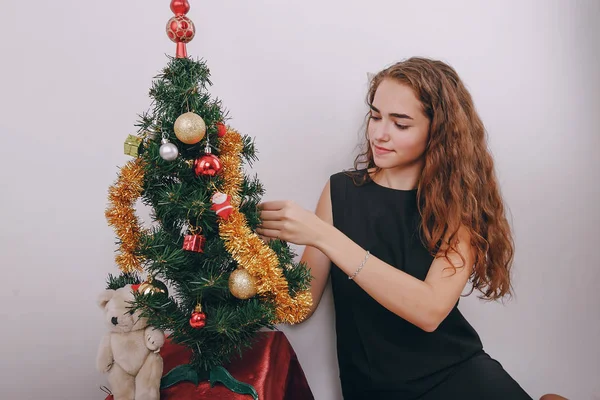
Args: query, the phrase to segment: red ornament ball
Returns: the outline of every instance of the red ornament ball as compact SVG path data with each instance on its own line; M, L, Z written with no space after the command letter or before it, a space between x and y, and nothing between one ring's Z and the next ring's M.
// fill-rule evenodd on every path
M189 12L190 8L189 2L186 0L172 0L170 6L171 11L175 14L178 15L186 14Z
M218 137L222 137L226 135L227 131L226 125L220 122L218 123L217 124L217 133Z
M201 311L201 307L200 306L196 306L195 310L191 315L191 319L190 317L189 323L192 328L197 329L203 328L206 324L206 315L205 313Z
M219 158L212 154L206 154L201 157L195 160L194 165L194 169L196 176L214 176L220 172L222 168L221 162Z
M171 18L167 23L166 30L167 34L171 41L175 42L188 43L194 38L195 34L195 27L193 23L189 18L184 15L178 15Z

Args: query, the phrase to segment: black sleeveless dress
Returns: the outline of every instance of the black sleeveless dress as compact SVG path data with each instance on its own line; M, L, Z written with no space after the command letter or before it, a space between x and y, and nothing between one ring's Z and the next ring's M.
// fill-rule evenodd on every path
M466 392L454 393L458 388L471 386L478 372L471 370L474 359L480 363L474 366L485 371L486 385L510 387L510 392L504 392L505 399L530 399L508 375L497 362L484 353L479 336L457 308L458 302L447 317L433 333L426 332L384 308L336 266L332 264L331 275L335 309L338 363L344 399L383 399L387 400L429 398L447 398L451 394L464 399L494 398L478 392L471 397ZM358 187L346 173L331 175L330 184L334 226L377 258L421 280L425 279L433 259L419 238L420 216L418 212L416 190L397 190L384 187L372 181ZM502 375L490 383L489 374ZM463 384L456 381L456 376L469 380Z

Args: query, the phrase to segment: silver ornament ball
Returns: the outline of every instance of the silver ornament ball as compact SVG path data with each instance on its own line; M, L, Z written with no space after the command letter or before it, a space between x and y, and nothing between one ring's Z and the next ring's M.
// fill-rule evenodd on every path
M161 157L162 158L167 161L171 161L175 160L178 156L179 152L177 146L172 143L170 143L167 139L163 139L162 141L162 145L160 146L159 153Z

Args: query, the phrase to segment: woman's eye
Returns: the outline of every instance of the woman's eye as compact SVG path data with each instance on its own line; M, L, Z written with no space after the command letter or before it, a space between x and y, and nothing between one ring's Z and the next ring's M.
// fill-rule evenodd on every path
M382 118L374 115L370 115L369 118L373 120L379 120Z
M408 129L409 126L403 125L397 123L395 124L399 129L403 130Z

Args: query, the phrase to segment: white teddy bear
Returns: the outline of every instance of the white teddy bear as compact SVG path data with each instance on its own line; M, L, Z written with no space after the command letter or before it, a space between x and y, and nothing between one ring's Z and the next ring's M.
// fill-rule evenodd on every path
M115 400L160 400L160 382L163 370L163 361L158 351L164 343L165 338L163 332L147 325L147 318L140 318L140 311L130 310L134 297L131 284L115 290L108 289L99 296L98 303L105 313L105 319L110 331L102 338L97 357L97 367L100 372L108 373L108 381Z

